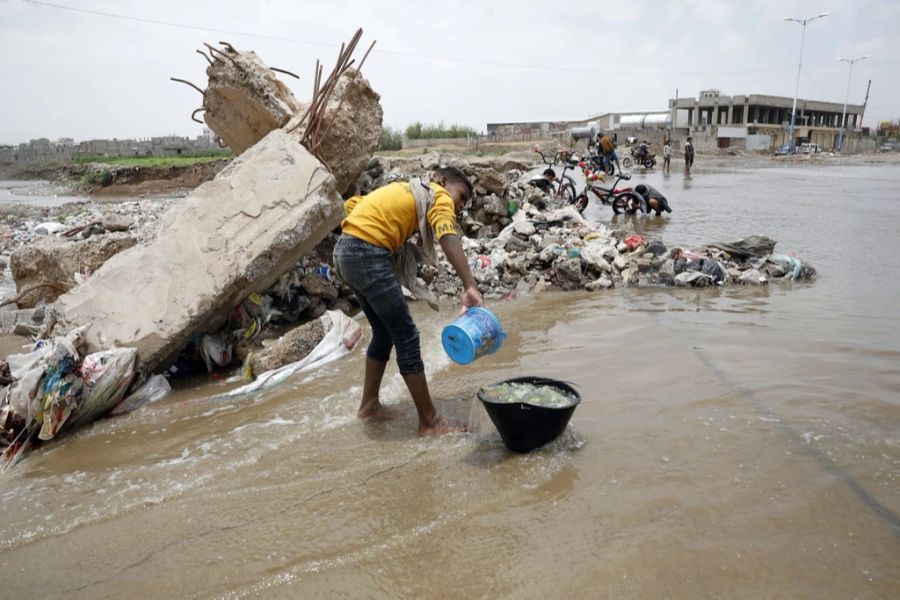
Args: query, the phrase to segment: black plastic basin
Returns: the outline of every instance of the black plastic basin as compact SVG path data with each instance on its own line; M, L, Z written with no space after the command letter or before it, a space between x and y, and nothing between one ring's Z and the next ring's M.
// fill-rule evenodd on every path
M512 403L492 401L484 396L483 390L479 390L478 396L499 433L505 445L512 451L524 453L543 446L560 435L565 429L574 411L581 399L580 394L569 384L553 379L537 377L520 377L501 381L494 385L517 383L523 383L541 386L553 386L573 396L576 400L572 405L561 408L552 408L520 402Z

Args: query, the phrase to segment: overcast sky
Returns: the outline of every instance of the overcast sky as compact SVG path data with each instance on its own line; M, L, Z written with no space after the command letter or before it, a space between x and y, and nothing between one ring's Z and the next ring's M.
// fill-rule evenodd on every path
M0 143L16 143L37 137L118 138L172 134L197 135L201 128L188 117L200 103L200 94L167 78L184 77L204 87L206 62L194 49L225 39L240 49L253 49L270 65L293 70L303 78L286 80L300 99L307 99L317 56L330 68L339 47L359 25L365 29L364 43L378 41L363 70L382 97L386 125L403 128L412 121L462 123L483 130L487 122L579 119L609 111L663 109L671 96L696 96L701 89L718 88L725 94L756 93L793 96L801 28L783 16L807 17L829 10L832 15L807 26L800 97L843 102L849 68L835 58L873 55L855 66L849 102L862 103L869 78L872 89L864 125L900 116L900 3L896 0L811 1L793 0L667 0L660 2L621 0L532 1L526 0L280 0L207 2L178 0L57 0L54 7L17 0L0 1ZM184 27L71 11L58 5L174 24Z

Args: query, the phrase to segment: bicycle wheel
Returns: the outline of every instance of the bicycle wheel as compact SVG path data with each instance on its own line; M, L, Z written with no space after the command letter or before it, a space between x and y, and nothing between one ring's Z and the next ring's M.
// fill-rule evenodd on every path
M583 213L588 205L589 201L587 194L584 192L575 199L573 203L579 213Z
M615 173L615 164L611 161L607 161L604 167L604 169L605 173L609 176L613 176Z
M575 187L571 182L565 181L567 182L562 183L559 191L558 196L563 199L567 203L573 203L576 197Z
M635 194L628 192L620 194L613 199L612 207L615 214L634 214L640 205L640 199Z
M633 166L633 162L631 158L627 157L622 160L622 164L623 168L629 169Z

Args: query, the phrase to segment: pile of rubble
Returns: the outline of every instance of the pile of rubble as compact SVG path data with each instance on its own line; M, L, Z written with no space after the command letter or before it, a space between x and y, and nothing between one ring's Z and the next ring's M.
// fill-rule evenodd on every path
M439 165L458 166L475 184L475 197L459 223L465 235L464 245L474 277L487 298L501 298L517 292L554 286L564 290L596 290L624 286L652 285L696 287L731 284L761 285L773 281L815 279L815 269L794 257L774 253L775 242L763 236L754 236L731 244L719 243L691 249L668 247L660 240L648 240L636 234L632 221L612 231L589 223L572 207L554 202L535 187L528 184L529 166L515 161L489 160L469 162L459 157L433 153L417 159L372 158L357 182L357 191L364 193L390 182L425 175ZM424 267L420 274L425 285L438 295L453 296L461 293L460 282L445 259L438 267Z
M210 47L207 90L191 85L203 94L206 123L239 155L224 169L163 214L152 238L117 251L80 283L41 286L64 291L47 310L41 336L55 341L48 351L46 341L40 339L28 354L8 356L6 384L0 399L0 442L13 440L4 453L1 467L14 461L53 415L79 414L74 422L64 418L51 425L51 438L60 426L81 424L110 410L130 386L176 363L188 347L198 349L209 366L229 363L243 349L233 341L247 341L247 356L268 325L278 320L308 319L342 303L340 285L329 281L328 273L307 257L335 230L344 215L341 194L356 181L380 139L382 115L379 97L359 71L366 57L351 68L361 29L341 49L334 69L326 78L317 64L313 96L307 105L297 101L253 52L240 52L225 42L222 48ZM115 388L117 395L104 394L102 402L87 403L88 359L96 355L101 360L128 351L128 367L104 391ZM305 351L311 343L282 344L284 352ZM70 264L63 267L73 279L81 267ZM313 331L307 342L327 333L323 324L321 333ZM39 262L38 256L29 256L21 265ZM338 346L359 338L348 334ZM95 223L87 223L83 231L93 232ZM77 344L68 338L77 330Z
M5 438L17 457L30 440L52 438L61 426L85 423L120 403L133 408L166 392L155 373L184 373L243 367L245 379L276 380L291 371L352 349L360 338L359 328L345 314L352 311L352 296L331 269L331 253L343 212L341 197L368 192L388 182L426 175L440 165L457 166L473 180L476 193L460 224L465 249L476 280L487 298L497 299L554 286L564 290L600 290L619 286L761 284L774 280L812 279L816 271L795 257L774 254L775 241L759 236L687 250L637 236L631 224L611 231L587 222L572 205L559 206L526 182L529 165L511 160L467 160L433 154L414 159L369 158L380 136L382 113L378 96L358 71L347 67L358 36L341 52L336 69L323 83L318 69L315 93L309 104L298 102L254 53L209 47L209 86L203 92L206 123L240 155L215 177L159 216L142 206L140 220L125 203L114 208L118 215L76 216L59 224L43 223L46 239L14 252L11 262L19 293L19 307L38 306L6 319L14 330L41 337L29 353L12 356L0 368L6 391L0 396L0 447ZM421 283L439 296L456 297L461 283L443 257L437 266L420 268Z

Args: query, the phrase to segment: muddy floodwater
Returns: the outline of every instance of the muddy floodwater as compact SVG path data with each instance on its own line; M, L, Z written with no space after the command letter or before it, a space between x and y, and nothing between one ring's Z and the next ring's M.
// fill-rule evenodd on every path
M700 243L765 233L819 269L820 278L811 284L713 290L619 289L604 293L549 293L492 305L510 335L499 352L465 367L451 364L439 345L440 328L454 316L415 306L434 397L444 413L473 419L476 433L432 439L416 438L414 412L393 364L382 397L407 408L405 416L386 424L361 425L355 418L364 359L363 351L252 398L216 400L228 387L222 382L187 384L167 399L121 418L104 420L34 453L0 481L0 566L4 598L240 597L733 598L789 597L886 598L900 595L900 205L900 166L786 167L700 173L685 181L675 162L672 176L635 175L666 193L675 212L667 218L638 219L638 226L669 243ZM507 452L474 396L479 386L517 375L544 375L577 384L583 397L564 436L537 452L517 456ZM608 207L591 206L586 216L608 224L613 214Z

